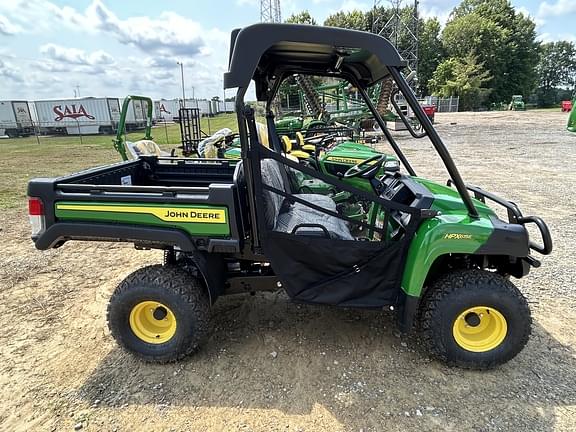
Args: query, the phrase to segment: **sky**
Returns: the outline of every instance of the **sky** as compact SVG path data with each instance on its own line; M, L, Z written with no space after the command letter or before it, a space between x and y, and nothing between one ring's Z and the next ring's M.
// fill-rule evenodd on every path
M180 67L177 62L183 63L186 97L210 98L223 95L222 75L227 69L229 34L232 29L258 22L260 18L260 0L228 0L222 1L172 0L168 2L144 0L137 1L87 0L0 0L0 100L31 100L74 97L75 91L82 96L119 97L129 94L139 94L157 98L175 98L181 96ZM512 0L513 5L536 21L539 41L565 40L576 41L576 0ZM282 19L307 8L320 24L331 13L356 9L367 10L373 6L372 0L281 0ZM437 16L443 24L459 0L420 0L420 10L423 17ZM231 96L233 91L229 90L225 96Z

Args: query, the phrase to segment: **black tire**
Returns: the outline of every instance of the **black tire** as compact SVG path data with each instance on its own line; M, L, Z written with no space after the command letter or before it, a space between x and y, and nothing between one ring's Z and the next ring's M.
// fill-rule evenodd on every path
M139 269L128 276L118 285L109 302L107 313L108 326L117 343L124 349L147 361L159 363L164 363L179 360L195 351L207 337L209 329L210 307L206 291L201 281L178 267L172 266L153 265ZM130 316L135 307L148 301L157 302L166 306L172 315L175 323L174 333L164 343L150 343L137 336L131 325Z
M432 356L450 365L471 369L491 369L512 359L524 348L531 332L532 319L529 307L525 298L515 285L499 274L478 270L463 270L450 273L435 281L424 296L420 309L419 324L423 344ZM503 340L493 348L482 352L476 352L466 349L457 342L453 328L457 319L462 319L461 315L470 308L482 306L495 309L505 318L507 329Z

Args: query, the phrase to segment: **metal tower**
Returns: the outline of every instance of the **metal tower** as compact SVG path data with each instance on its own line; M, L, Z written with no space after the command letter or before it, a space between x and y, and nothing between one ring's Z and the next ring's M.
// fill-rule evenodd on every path
M413 7L409 7L410 0L387 0L386 2L391 4L391 16L386 20L387 17L380 13L384 0L374 0L372 26L372 32L383 36L392 42L403 58L408 64L409 72L417 71L418 67L419 34L418 30L419 24L418 10L419 0L414 0ZM407 10L403 12L403 2Z
M280 0L261 0L260 5L260 22L277 23L281 23L281 17Z

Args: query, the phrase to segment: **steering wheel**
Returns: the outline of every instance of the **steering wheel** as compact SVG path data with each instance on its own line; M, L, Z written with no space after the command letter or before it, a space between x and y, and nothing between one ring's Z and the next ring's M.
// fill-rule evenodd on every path
M367 178L373 177L380 169L386 159L386 155L382 154L376 154L376 155L357 164L351 167L344 173L343 178L348 179L361 176Z

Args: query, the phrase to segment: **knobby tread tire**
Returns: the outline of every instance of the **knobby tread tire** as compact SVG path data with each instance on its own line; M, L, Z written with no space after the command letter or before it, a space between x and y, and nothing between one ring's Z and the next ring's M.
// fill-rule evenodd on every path
M126 277L117 287L111 297L107 310L107 317L108 325L113 336L120 346L144 360L157 363L165 363L179 360L189 355L197 349L207 337L209 332L210 312L210 305L203 282L177 266L169 265L152 265L137 270ZM177 327L175 336L169 341L160 345L149 344L136 337L130 328L129 321L129 313L136 302L145 300L154 300L165 304L172 310L176 317Z
M516 356L524 347L528 341L531 332L532 320L527 300L514 284L499 274L481 270L460 270L446 274L435 281L423 297L417 323L423 345L431 355L449 365L468 369L487 370L507 362ZM461 312L473 304L487 306L493 306L505 315L508 326L508 333L500 346L488 352L478 353L467 351L458 346L453 338L452 331L453 322L458 315L454 316L454 309L461 303ZM448 327L445 320L449 320Z

